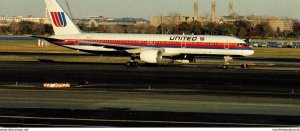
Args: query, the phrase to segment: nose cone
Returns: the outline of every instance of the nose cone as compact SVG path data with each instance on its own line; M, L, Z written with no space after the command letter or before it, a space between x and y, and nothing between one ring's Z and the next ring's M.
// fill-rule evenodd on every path
M250 56L254 54L254 50L250 48L248 49L250 50L246 50L244 56Z

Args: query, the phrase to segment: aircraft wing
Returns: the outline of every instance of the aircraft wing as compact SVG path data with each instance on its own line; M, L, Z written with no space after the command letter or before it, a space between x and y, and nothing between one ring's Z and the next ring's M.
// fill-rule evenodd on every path
M105 48L109 48L118 50L122 50L123 52L123 50L134 49L139 48L135 46L130 46L120 45L114 44L100 43L96 43L92 45L95 46L100 46Z
M102 43L98 43L94 45L105 47L103 48L109 48L118 50L125 51L132 54L137 54L141 52L141 51L148 50L158 50L164 52L164 49L160 48L145 47L135 46L122 45L112 44Z
M113 44L99 43L90 44L93 46L97 46L101 47L114 49L119 50L121 50L134 49L138 47L129 46L119 45ZM43 39L49 42L54 44L58 42L65 42L65 40L53 38L46 37L36 36L32 36L30 37L41 39ZM60 46L62 45L59 44L55 44ZM80 45L81 42L77 43Z

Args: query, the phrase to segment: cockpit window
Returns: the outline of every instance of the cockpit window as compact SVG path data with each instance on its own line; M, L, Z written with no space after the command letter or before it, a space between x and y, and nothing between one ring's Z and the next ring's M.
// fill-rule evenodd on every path
M245 43L238 43L237 46L241 47L245 46L249 46Z

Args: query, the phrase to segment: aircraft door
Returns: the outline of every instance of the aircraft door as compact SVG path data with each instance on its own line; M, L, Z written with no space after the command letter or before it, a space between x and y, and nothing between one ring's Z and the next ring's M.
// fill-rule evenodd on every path
M229 49L229 42L227 41L224 45L224 49Z
M183 41L181 43L181 48L186 48L186 43L187 42Z
M186 48L186 44L187 44L185 40L182 40L181 43L181 48Z
M78 39L78 35L75 35L75 45L78 45L79 44Z

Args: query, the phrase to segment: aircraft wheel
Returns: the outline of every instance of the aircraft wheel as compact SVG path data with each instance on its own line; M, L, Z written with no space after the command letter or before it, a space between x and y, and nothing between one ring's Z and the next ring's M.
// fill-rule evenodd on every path
M139 65L138 62L128 62L127 61L126 66L131 67L137 67Z
M248 64L241 64L241 68L248 68Z
M136 67L139 65L138 62L133 62L132 65Z
M127 62L126 65L127 66L131 66L131 62Z
M228 65L223 65L223 69L228 69Z

